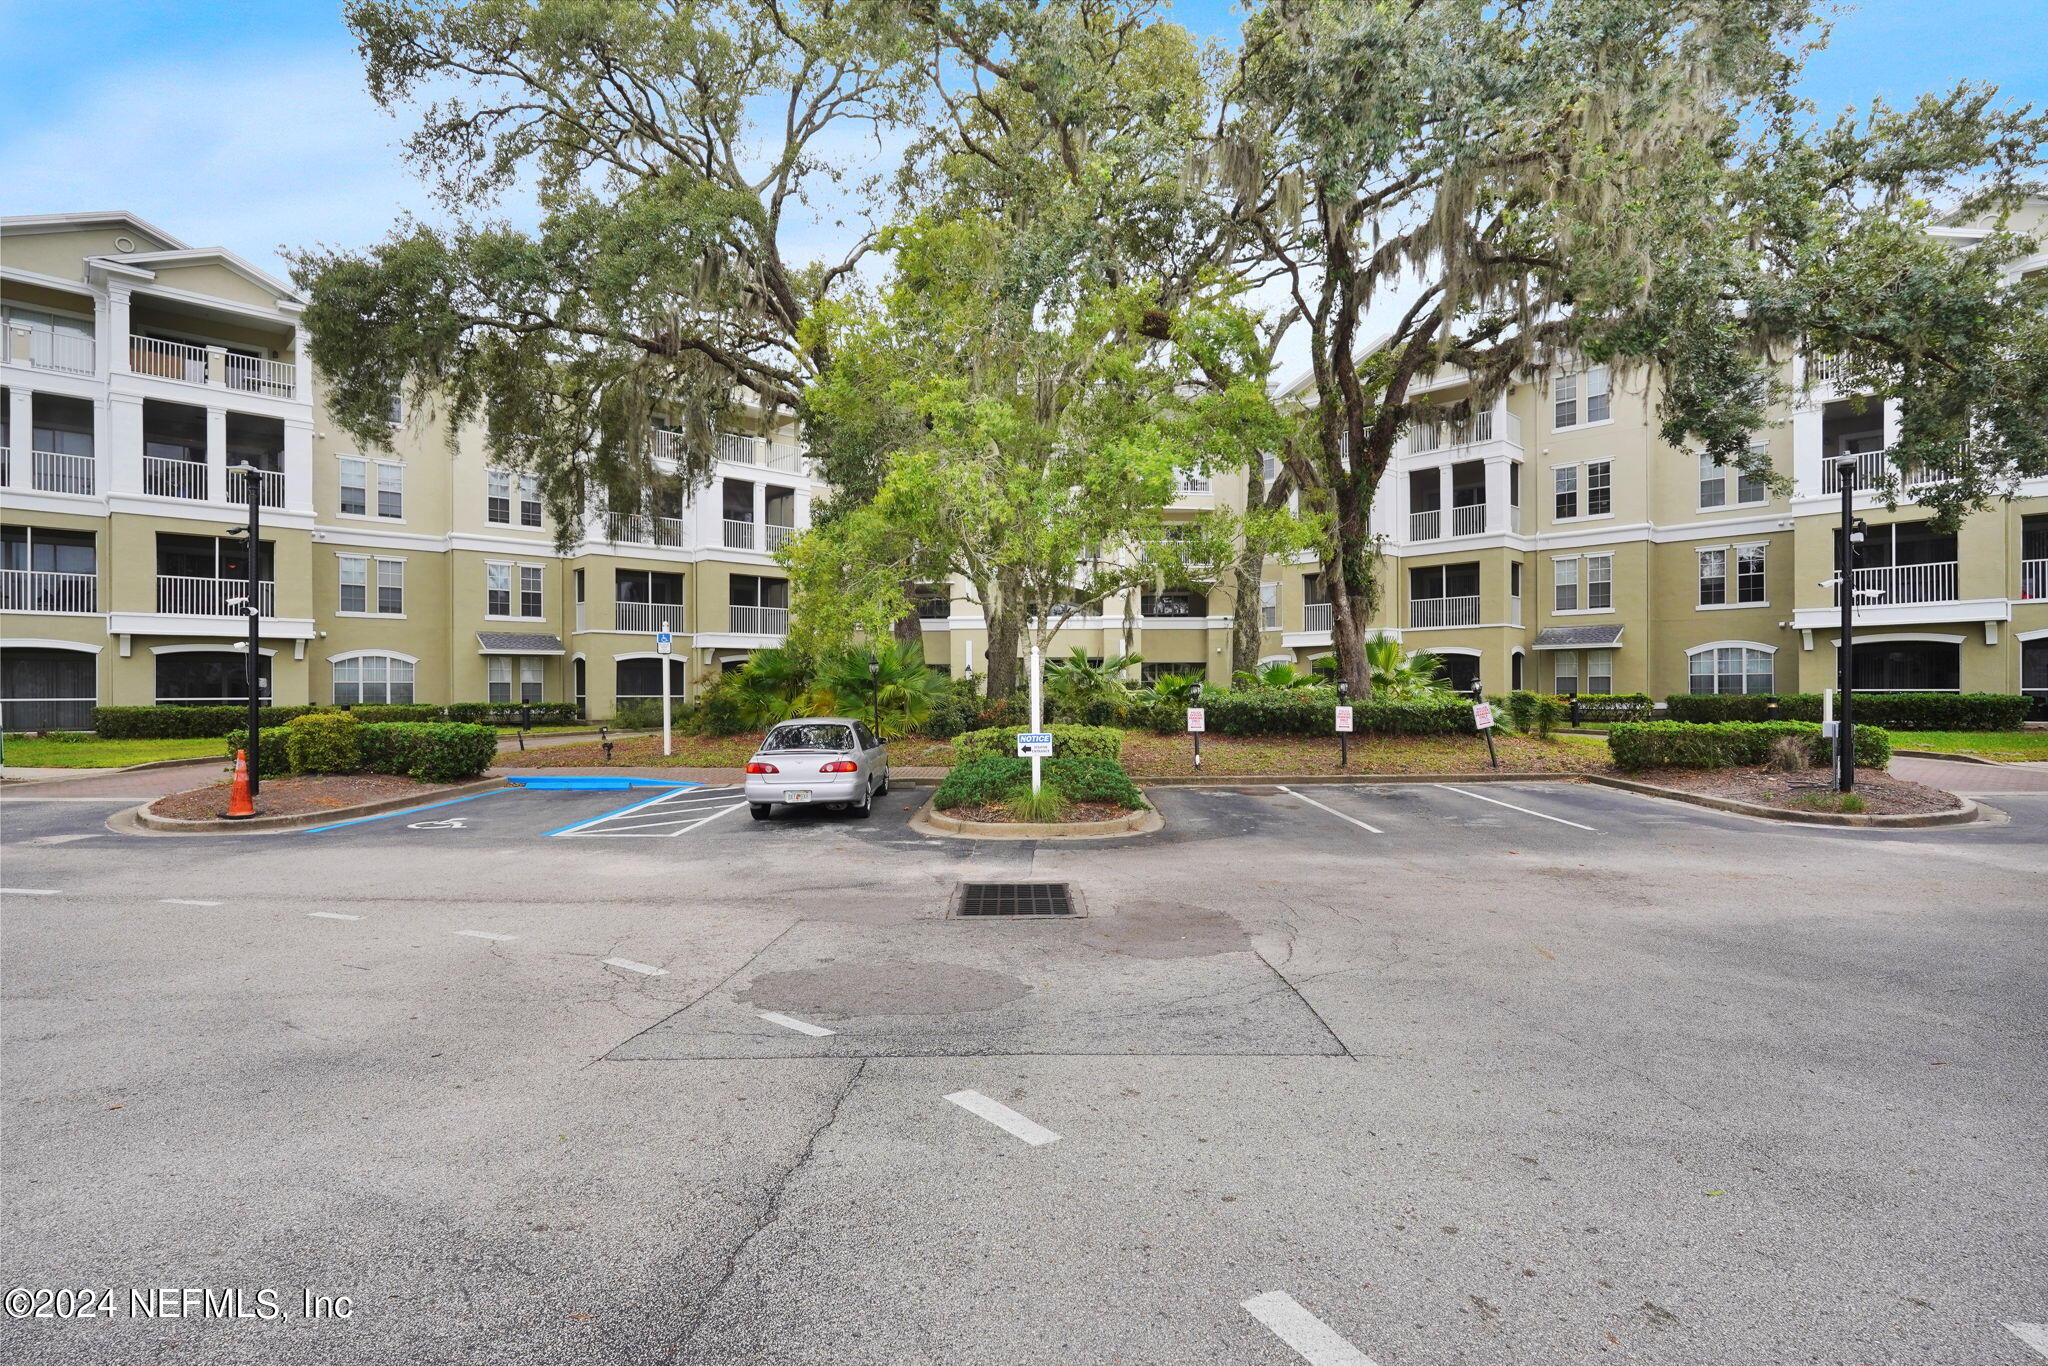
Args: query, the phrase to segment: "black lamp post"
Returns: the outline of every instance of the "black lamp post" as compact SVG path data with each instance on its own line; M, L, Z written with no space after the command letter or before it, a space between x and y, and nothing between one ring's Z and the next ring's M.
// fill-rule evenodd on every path
M248 790L253 797L260 789L260 721L261 705L260 688L261 658L259 645L261 616L260 581L260 543L261 474L257 468L248 465L243 471L248 507L248 525L234 530L247 533L247 588L243 609L248 622L246 669Z
M878 738L880 730L880 688L879 679L880 667L878 658L872 650L868 666L870 675L874 729Z

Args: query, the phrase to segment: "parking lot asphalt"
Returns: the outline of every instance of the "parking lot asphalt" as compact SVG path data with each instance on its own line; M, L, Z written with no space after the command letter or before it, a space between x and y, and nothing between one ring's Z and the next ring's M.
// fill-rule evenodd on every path
M510 793L333 828L226 839L113 834L118 803L0 796L5 1008L5 1285L117 1291L99 1318L0 1318L0 1361L31 1363L1272 1363L1531 1366L1599 1362L2019 1365L2048 1359L2048 794L2009 794L1986 826L1890 833L1783 826L1578 784L1268 786L1157 789L1161 834L1080 844L934 840L907 824L924 793L899 788L866 820L814 810L753 822L728 788ZM1071 883L1086 914L1066 921L949 918L958 882L1030 878ZM130 1288L274 1291L276 1321L160 1294L139 1318ZM350 1301L309 1317L306 1292Z

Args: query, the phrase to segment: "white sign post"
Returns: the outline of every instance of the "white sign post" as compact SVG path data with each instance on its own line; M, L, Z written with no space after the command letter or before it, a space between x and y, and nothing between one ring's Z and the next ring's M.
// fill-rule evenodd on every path
M1034 739L1044 734L1042 707L1041 653L1035 643L1030 652L1029 662L1030 672L1030 689L1029 696L1031 729ZM1040 791L1041 783L1042 756L1035 745L1031 754L1032 788L1034 795ZM1045 747L1049 753L1049 744Z
M662 677L661 697L662 749L664 757L672 757L670 657L672 652L673 637L669 620L664 620L656 639L658 662Z

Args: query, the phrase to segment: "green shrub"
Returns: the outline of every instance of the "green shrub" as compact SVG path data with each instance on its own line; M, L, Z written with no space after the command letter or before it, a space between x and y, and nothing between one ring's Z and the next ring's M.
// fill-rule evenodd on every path
M296 773L346 773L356 771L362 767L361 722L347 712L321 712L295 718L286 727L291 770Z
M1207 734L1235 736L1334 735L1336 694L1331 688L1302 687L1240 691L1206 688L1202 703ZM1392 735L1473 734L1475 729L1469 702L1459 695L1417 699L1366 699L1352 703L1354 731L1361 734ZM1167 735L1186 731L1186 708L1177 703L1153 701L1132 707L1131 725Z
M1566 708L1555 696L1527 690L1515 690L1508 694L1505 703L1506 716L1510 727L1519 734L1550 738L1556 728L1565 723L1568 715Z
M514 726L521 724L523 714L530 713L533 724L567 724L580 719L577 705L571 702L497 703L483 702L451 703L444 709L447 721L464 724L487 724Z
M422 722L437 722L444 719L444 708L431 704L362 704L348 708L348 714L365 723Z
M1017 786L1006 798L1004 804L1015 819L1030 822L1056 822L1066 818L1071 802L1055 787L1046 782L1035 792L1026 784Z
M1021 783L1029 784L1030 762L1012 755L991 754L956 763L939 786L933 798L934 808L944 810L964 806L988 806L1003 801Z
M1661 721L1617 724L1608 733L1610 752L1617 767L1627 772L1662 767L1711 768L1734 766L1762 766L1770 761L1773 742L1784 735L1805 738L1812 764L1828 764L1832 742L1823 736L1819 724L1797 721L1696 723ZM1888 766L1891 750L1889 734L1881 728L1859 726L1854 730L1857 766L1881 769Z
M1054 758L1097 757L1120 762L1124 732L1113 728L1055 724L1045 728L1054 738ZM1015 757L1016 735L1028 732L1028 726L1000 726L964 733L955 738L956 759L962 762L992 755Z
M1854 700L1855 721L1896 730L1998 731L2019 729L2029 713L2030 699L2024 694L1966 693L1858 693ZM1769 719L1769 704L1776 700L1781 720L1818 721L1822 714L1822 696L1816 692L1772 696L1760 695L1670 695L1666 700L1669 719L1700 722L1737 720L1758 721Z
M286 726L261 728L257 772L259 778L281 777L289 776L292 770L289 748L290 732ZM237 751L247 749L247 730L236 730L225 735L225 756L231 761Z
M372 771L407 775L423 781L455 781L480 775L496 758L497 733L488 726L458 723L381 723L362 727L362 761Z
M246 705L213 706L96 706L93 713L93 730L101 739L216 738L246 726L248 713ZM309 706L266 706L259 711L259 724L265 728L279 726L317 709Z
M1579 694L1576 698L1579 720L1583 722L1603 723L1651 720L1655 713L1655 703L1649 695L1640 693L1626 694ZM1571 697L1553 696L1568 723L1571 713Z
M1121 763L1101 758L1054 758L1043 765L1044 782L1074 802L1114 804L1129 809L1143 808L1145 803L1139 790Z
M641 730L658 731L661 724L660 699L636 697L618 703L612 716L606 724L613 730ZM678 733L694 733L699 720L700 705L672 699L670 710L671 728Z

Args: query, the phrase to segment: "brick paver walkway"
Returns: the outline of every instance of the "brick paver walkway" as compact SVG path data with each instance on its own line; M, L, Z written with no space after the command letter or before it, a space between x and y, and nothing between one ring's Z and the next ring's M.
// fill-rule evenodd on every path
M1968 796L2048 792L2048 765L2028 764L1989 765L1897 755L1892 761L1889 771L1896 777Z

